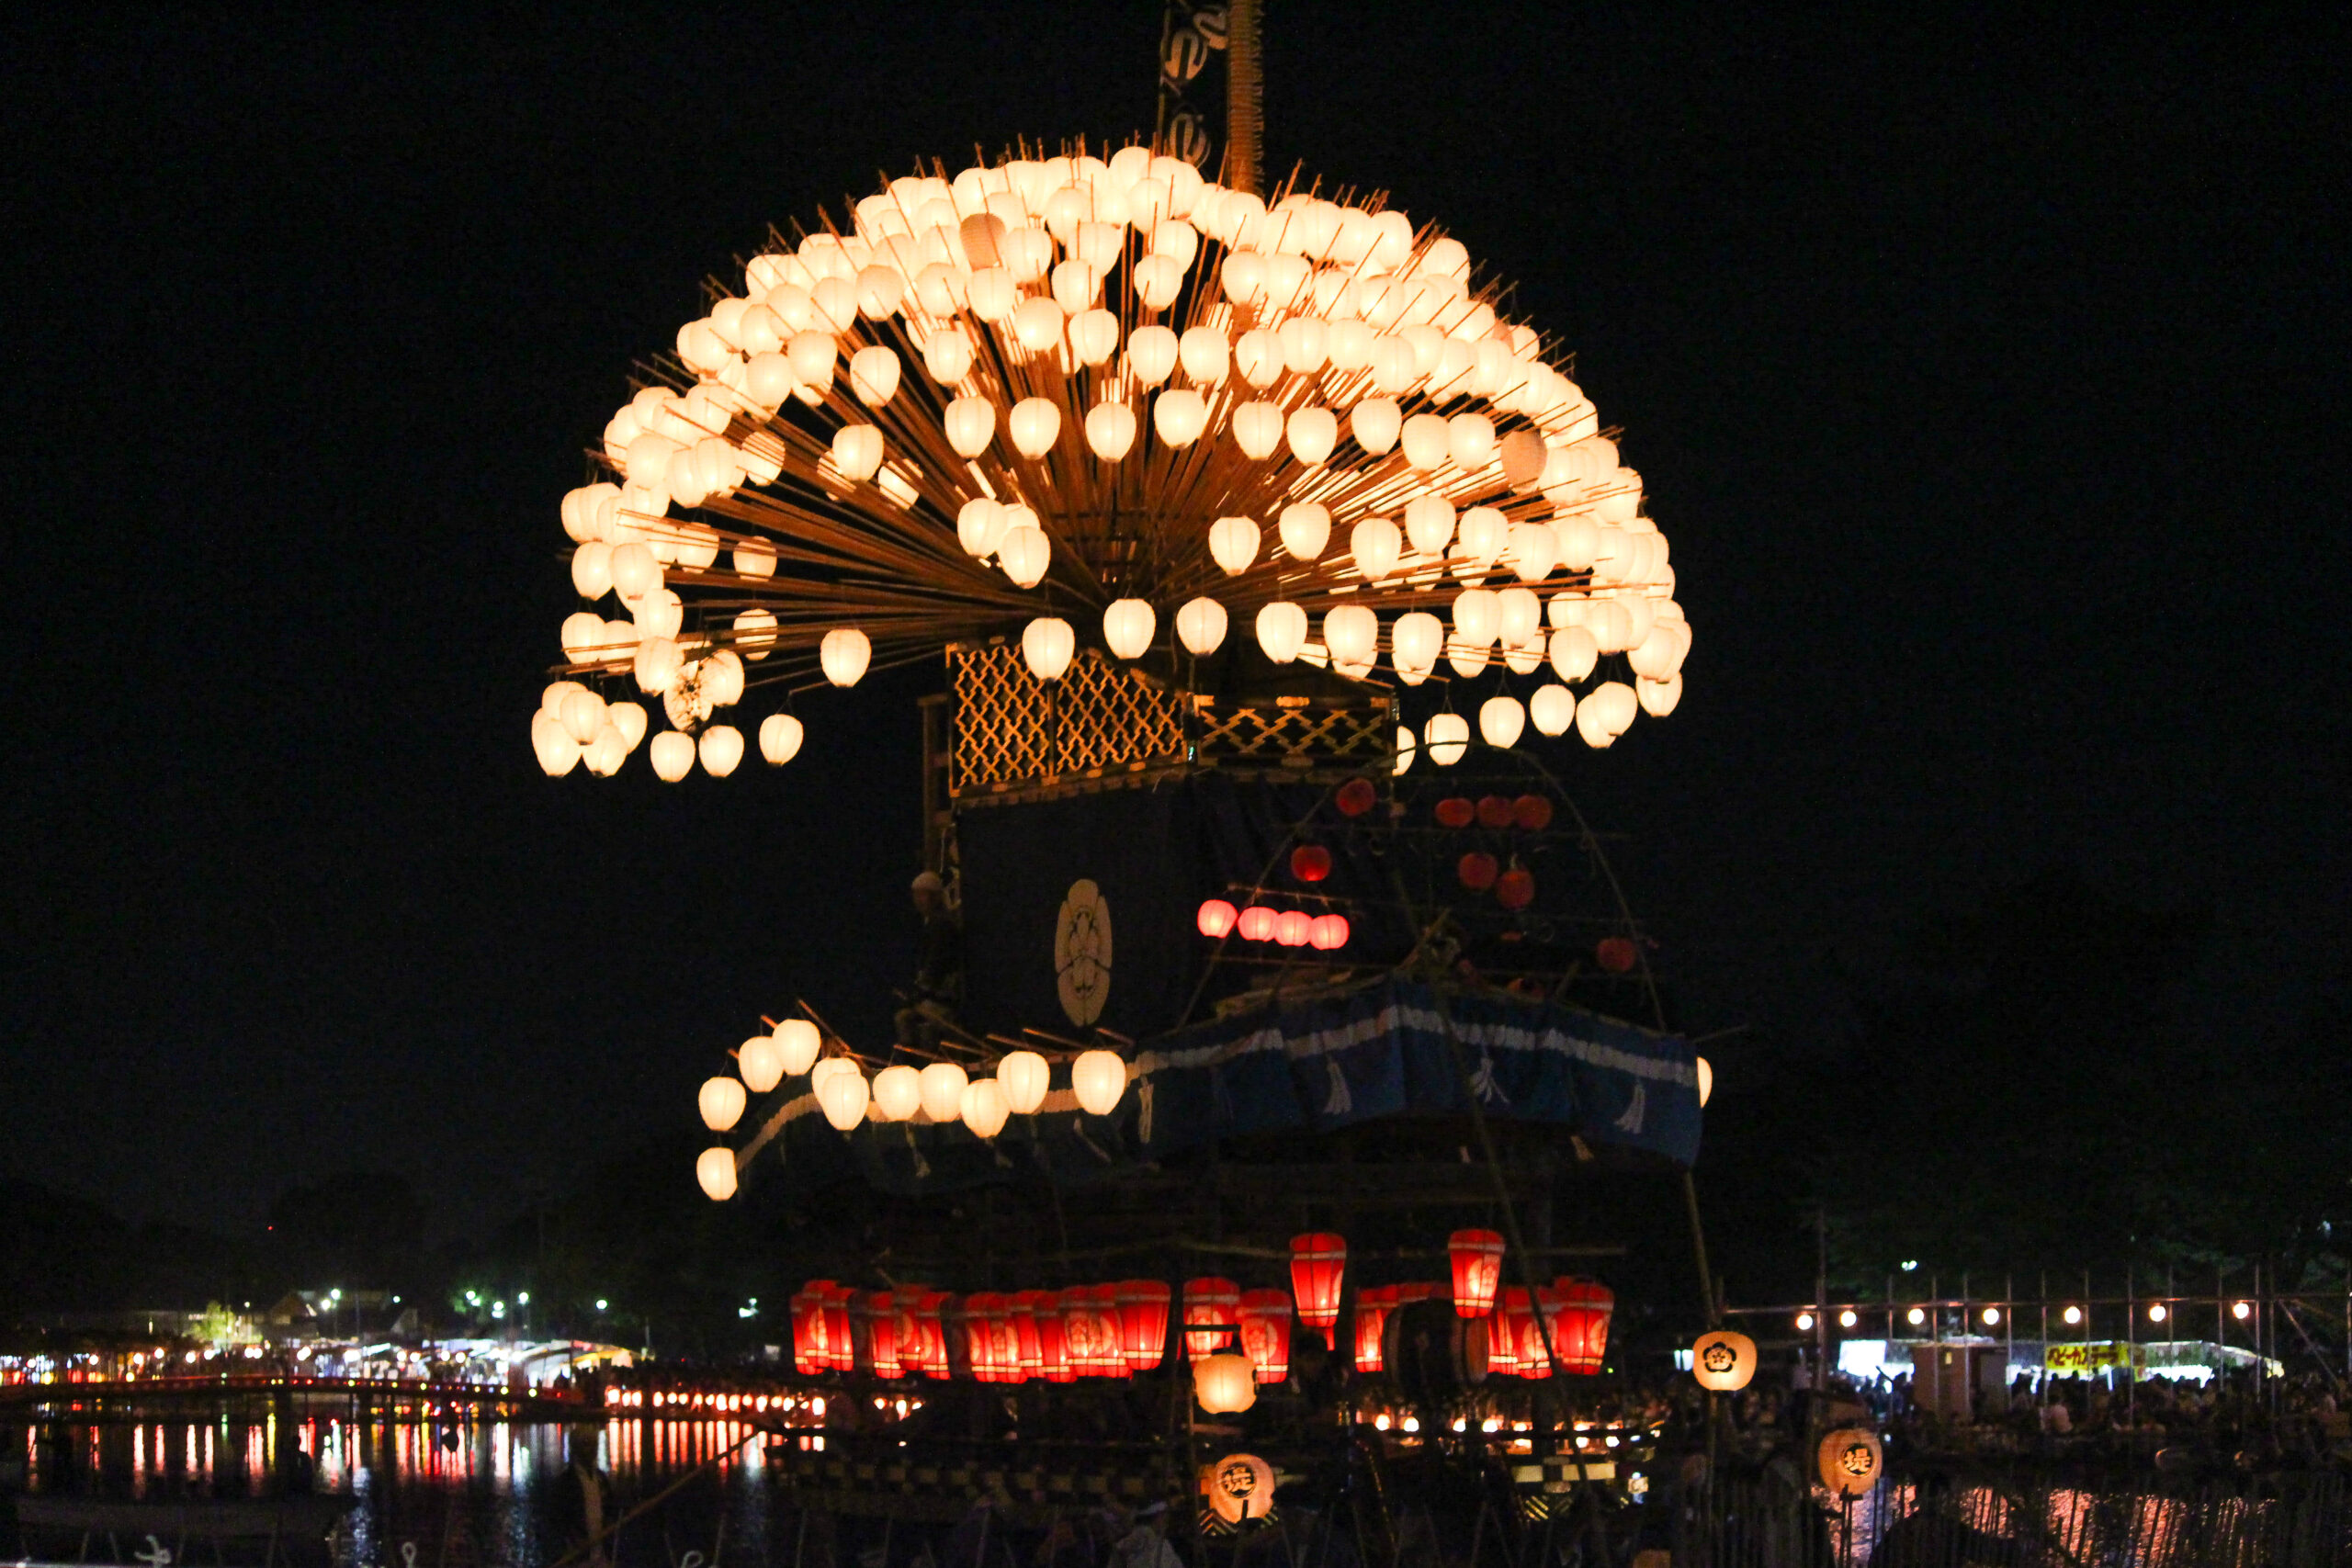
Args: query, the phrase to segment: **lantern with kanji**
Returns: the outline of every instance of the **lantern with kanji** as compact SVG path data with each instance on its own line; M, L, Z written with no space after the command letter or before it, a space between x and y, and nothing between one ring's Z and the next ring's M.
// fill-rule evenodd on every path
M1538 1325L1536 1299L1526 1287L1511 1286L1499 1290L1490 1340L1496 1370L1529 1379L1548 1379L1554 1371L1544 1343L1544 1329Z
M1499 1277L1504 1241L1500 1234L1482 1229L1467 1229L1454 1232L1449 1239L1453 1305L1458 1315L1464 1318L1484 1318L1491 1313Z
M1387 1314L1396 1306L1396 1289L1394 1285L1358 1289L1353 1317L1353 1365L1358 1373L1368 1374L1383 1371L1382 1337Z
M1241 1348L1252 1364L1257 1381L1261 1383L1280 1383L1289 1376L1291 1296L1278 1288L1249 1291L1240 1296L1238 1308Z
M1710 1392L1736 1392L1747 1386L1757 1368L1757 1349L1751 1337L1735 1331L1718 1330L1702 1336L1693 1343L1692 1371L1696 1382Z
M1155 1371L1162 1360L1167 1339L1171 1290L1162 1280L1138 1280L1124 1281L1117 1287L1123 1358L1130 1373Z
M949 1373L942 1321L944 1295L915 1287L892 1293L897 1311L894 1336L900 1370L909 1374L918 1371L935 1379L945 1379Z
M1336 1348L1334 1330L1339 1315L1346 1258L1346 1245L1343 1236L1329 1233L1312 1233L1294 1237L1291 1242L1291 1275L1298 1318L1307 1326L1322 1333L1329 1348Z
M1564 1276L1555 1280L1549 1294L1554 1304L1545 1309L1555 1324L1554 1353L1561 1371L1592 1376L1602 1370L1613 1309L1613 1291L1598 1281Z
M1231 1344L1237 1328L1240 1289L1232 1280L1216 1277L1202 1277L1187 1280L1183 1288L1182 1309L1187 1354L1194 1364Z

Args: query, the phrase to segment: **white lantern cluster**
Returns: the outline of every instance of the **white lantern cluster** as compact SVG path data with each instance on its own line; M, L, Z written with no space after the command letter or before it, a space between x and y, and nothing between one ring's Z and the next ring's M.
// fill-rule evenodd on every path
M1537 729L1608 744L1639 714L1674 712L1690 642L1664 535L1644 511L1644 483L1531 325L1499 317L1464 246L1403 214L1288 189L1269 199L1205 182L1191 165L1136 146L899 177L855 205L851 223L750 261L741 289L679 330L673 347L691 382L644 388L614 413L597 444L609 476L567 493L559 508L583 608L563 622L564 675L587 694L599 679L662 698L680 739L650 749L661 777L732 771L744 741L712 716L741 697L748 663L778 658L849 688L871 665L960 637L1014 635L1038 680L1060 679L1087 637L1121 660L1147 657L1165 617L1185 654L1215 653L1237 614L1277 662L1306 658L1353 680L1427 681L1442 659L1457 678L1552 668L1563 693L1522 712ZM836 609L842 568L878 582L933 560L944 575L920 579L940 613L867 624ZM533 744L550 773L626 758L636 740L590 755L601 734L585 702L579 721L543 706ZM1128 530L1136 572L1104 591L1087 563L1105 527ZM1053 579L1057 614L1009 615L1006 599ZM777 762L798 749L797 721L787 735L759 726L762 756ZM1497 707L1478 726L1487 745L1520 732Z

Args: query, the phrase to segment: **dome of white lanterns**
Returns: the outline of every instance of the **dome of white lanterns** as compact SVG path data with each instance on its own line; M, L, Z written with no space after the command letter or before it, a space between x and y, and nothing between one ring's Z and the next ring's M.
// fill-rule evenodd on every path
M1574 728L1596 749L1677 707L1692 636L1642 481L1536 325L1500 315L1501 281L1431 225L1375 203L1334 203L1293 185L1262 197L1204 182L1190 164L1135 146L900 176L791 246L757 255L610 419L594 446L606 472L558 505L581 606L561 619L556 683L533 717L530 741L548 773L615 774L647 738L643 699L658 699L669 726L644 750L660 778L731 774L751 747L774 766L823 736L822 699L796 717L782 695L855 686L865 674L994 637L1017 643L1040 679L1055 679L1076 656L1178 660L1217 653L1239 616L1239 649L1384 684L1479 681L1421 719L1435 761L1457 759L1470 729L1496 747Z

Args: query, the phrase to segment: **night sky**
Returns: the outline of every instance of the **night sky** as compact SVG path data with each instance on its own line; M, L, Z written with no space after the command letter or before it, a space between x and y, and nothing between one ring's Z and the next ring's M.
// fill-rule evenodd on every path
M664 787L635 759L616 781L542 776L526 734L571 596L556 507L628 379L765 233L933 155L1149 127L1158 7L1124 4L515 13L462 29L406 16L17 18L6 72L9 673L0 1170L85 1192L130 1214L246 1229L288 1182L368 1166L413 1176L453 1228L500 1216L631 1139L691 1124L693 1085L797 992L869 1041L911 955L916 675L802 705L811 740L792 767ZM1834 973L1923 916L2054 866L2152 907L2210 901L2219 925L2191 993L2217 1049L2256 1050L2346 981L2345 160L2339 15L2237 15L2206 33L2107 20L1752 19L1555 7L1317 7L1275 0L1268 20L1268 163L1391 193L1518 282L1515 311L1559 333L1668 532L1697 641L1681 710L1600 755L1565 750L1569 786L1600 824L1630 835L1625 868L1695 1032L1753 1022L1782 1049L1816 1048L1838 1026Z

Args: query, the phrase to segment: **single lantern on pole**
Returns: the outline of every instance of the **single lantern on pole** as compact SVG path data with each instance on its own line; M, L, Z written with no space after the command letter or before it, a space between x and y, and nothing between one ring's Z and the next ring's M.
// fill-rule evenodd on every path
M1299 1320L1322 1334L1328 1348L1336 1349L1335 1327L1339 1317L1347 1252L1344 1236L1329 1233L1310 1233L1292 1238L1290 1270Z

